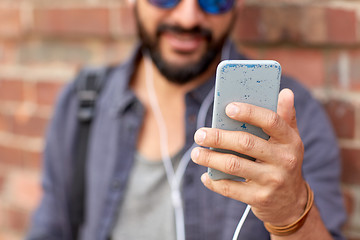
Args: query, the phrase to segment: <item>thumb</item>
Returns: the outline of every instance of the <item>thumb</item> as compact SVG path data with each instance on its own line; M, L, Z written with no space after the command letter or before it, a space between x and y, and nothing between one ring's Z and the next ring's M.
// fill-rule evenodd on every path
M279 94L277 112L281 118L285 120L290 126L292 128L296 130L297 132L297 126L296 113L294 105L294 93L289 89L283 89Z

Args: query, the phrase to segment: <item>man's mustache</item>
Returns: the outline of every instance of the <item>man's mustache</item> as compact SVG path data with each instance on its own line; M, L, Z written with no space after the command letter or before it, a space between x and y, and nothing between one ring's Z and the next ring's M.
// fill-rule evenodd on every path
M203 37L209 41L209 43L212 39L212 33L210 30L203 28L199 26L196 26L190 29L186 29L176 25L174 25L160 24L157 29L156 36L159 37L162 33L166 32L170 32L178 34L188 34Z

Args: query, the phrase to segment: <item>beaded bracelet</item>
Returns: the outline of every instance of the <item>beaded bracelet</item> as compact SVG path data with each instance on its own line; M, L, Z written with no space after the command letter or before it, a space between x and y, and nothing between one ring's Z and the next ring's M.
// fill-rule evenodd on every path
M308 183L306 183L307 195L307 201L304 213L293 223L288 225L279 227L277 226L273 226L272 224L268 223L265 222L264 225L268 232L275 235L280 236L287 236L292 234L298 230L303 226L308 215L313 205L314 199L314 195Z

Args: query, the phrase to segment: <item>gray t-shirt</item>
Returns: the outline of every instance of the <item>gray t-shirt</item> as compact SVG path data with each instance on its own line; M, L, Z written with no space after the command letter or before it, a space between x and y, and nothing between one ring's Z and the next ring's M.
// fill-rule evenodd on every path
M175 220L173 207L171 202L170 187L168 183L164 166L162 161L150 161L146 159L138 153L135 155L134 164L128 184L123 202L119 207L119 214L110 237L114 240L157 240L161 239L172 240L176 240ZM180 153L171 158L175 169L177 166L182 156Z

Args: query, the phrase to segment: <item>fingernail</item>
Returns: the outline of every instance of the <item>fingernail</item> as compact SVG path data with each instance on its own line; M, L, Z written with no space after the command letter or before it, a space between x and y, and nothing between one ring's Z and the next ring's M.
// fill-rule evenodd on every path
M196 142L200 144L203 143L206 137L206 133L205 131L200 129L200 130L197 131L195 135L195 138Z
M193 161L197 159L199 155L199 150L200 149L196 148L192 150L191 154L191 158Z
M202 183L205 183L207 180L207 174L206 173L202 175L201 178Z
M233 117L237 115L239 111L238 107L234 104L229 104L226 108L226 112L229 117Z

